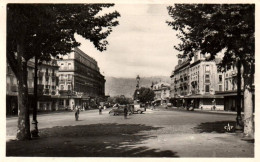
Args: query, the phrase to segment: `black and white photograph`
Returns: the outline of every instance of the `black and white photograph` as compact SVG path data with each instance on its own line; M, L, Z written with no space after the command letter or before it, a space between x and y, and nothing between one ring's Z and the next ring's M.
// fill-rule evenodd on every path
M258 1L242 1L200 2L193 1L187 2L161 1L81 1L77 2L67 1L46 1L22 2L24 1L1 1L2 26L1 31L1 79L1 102L3 106L1 112L1 154L4 161L32 158L58 161L62 159L69 160L88 160L92 158L99 160L148 160L147 158L154 160L173 160L177 158L203 158L211 161L217 158L240 158L246 160L256 160L257 155L256 130L257 94L255 88L257 81L257 69L255 58L257 31L257 15Z

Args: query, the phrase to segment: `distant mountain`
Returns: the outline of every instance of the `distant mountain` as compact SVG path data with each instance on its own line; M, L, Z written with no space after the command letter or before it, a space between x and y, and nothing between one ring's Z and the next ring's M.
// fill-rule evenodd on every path
M105 92L106 95L110 95L111 97L119 95L124 95L127 97L132 97L134 92L135 91L137 82L136 83L136 78L122 78L110 77L106 77ZM170 77L168 76L155 76L153 77L141 77L140 82L140 87L150 87L153 81L154 82L158 82L163 81L169 83L170 83Z

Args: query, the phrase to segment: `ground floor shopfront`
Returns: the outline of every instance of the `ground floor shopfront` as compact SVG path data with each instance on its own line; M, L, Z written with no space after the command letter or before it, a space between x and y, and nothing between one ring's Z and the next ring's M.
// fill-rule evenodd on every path
M84 110L92 108L97 108L99 103L99 102L104 101L104 98L100 97L96 97L76 96L52 96L48 95L50 96L42 96L38 98L37 106L37 110L40 111L49 111L68 110L74 110L75 107L78 107ZM6 95L6 115L17 115L18 113L18 101L17 96ZM32 95L29 95L28 100L28 104L30 112L32 112L33 108L33 102L34 100Z
M70 96L71 97L63 96L59 96L58 101L58 109L62 110L63 109L69 110L73 110L77 107L82 109L84 110L92 108L97 108L99 103L101 100L100 98L94 97L86 97Z
M53 111L58 110L58 104L57 99L53 98L50 96L45 95L38 98L37 106L37 110L40 111ZM6 115L17 115L18 113L18 100L17 96L6 95ZM28 103L29 111L32 112L33 108L34 96L29 94L28 99Z
M237 111L237 91L225 91L223 92L218 92L217 95L220 95L224 97L224 110L227 111ZM244 96L242 91L240 102L241 102L242 113L244 110ZM253 112L255 112L255 97L254 92L252 97L253 107Z
M187 108L188 107L192 107L196 109L209 110L224 110L224 98L220 96L210 95L192 95L188 96L184 96L173 98L170 99L170 102L174 105L172 106L179 107L183 107Z
M233 111L236 112L237 110L237 92L235 91L230 91L226 92L219 92L215 94L217 95L206 95L208 96L202 95L184 96L172 98L171 97L170 102L176 107L190 107L192 104L194 108L205 110L214 110L213 106L215 105L215 110ZM240 101L241 103L242 113L244 110L244 97L242 92ZM255 112L255 96L253 93L252 103L253 101L253 112Z

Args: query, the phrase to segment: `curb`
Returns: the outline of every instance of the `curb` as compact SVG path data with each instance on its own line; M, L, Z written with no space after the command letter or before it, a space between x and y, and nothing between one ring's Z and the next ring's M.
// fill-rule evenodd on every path
M37 116L41 116L55 114L66 113L70 113L75 111L68 110L64 111L63 110L59 110L57 111L52 111L46 112L48 111L44 112L45 111L41 112L37 112ZM6 116L6 119L18 118L18 115L13 115L11 116ZM84 112L94 110L99 110L97 109L87 109L82 112ZM30 112L30 117L32 115Z
M223 115L231 115L235 116L237 115L236 112L232 112L218 111L212 111L202 110L198 110L194 109L194 111L188 111L185 109L179 109L175 107L168 107L167 109L163 107L164 108L157 108L157 110L163 109L164 110L179 111L190 113L200 113L213 114L220 115L218 114ZM242 115L244 114L242 113L241 113Z

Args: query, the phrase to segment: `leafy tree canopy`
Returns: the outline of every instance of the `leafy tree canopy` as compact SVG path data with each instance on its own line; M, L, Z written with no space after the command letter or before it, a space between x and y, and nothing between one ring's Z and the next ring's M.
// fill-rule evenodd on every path
M140 100L140 102L144 103L149 102L154 100L155 94L153 90L149 88L142 87L139 89L135 90L134 94L134 98Z
M71 52L73 48L78 46L81 44L76 41L74 35L78 34L91 41L98 50L101 51L106 50L106 46L108 43L106 40L107 36L112 32L112 27L118 26L118 21L114 20L121 15L116 11L103 15L99 15L99 12L104 8L112 7L115 4L7 4L7 59L9 64L17 78L18 82L18 105L19 106L17 140L31 139L30 130L28 100L27 71L27 64L28 60L34 57L44 61L49 61L52 55L54 57L59 54L64 55Z
M175 30L179 31L178 37L182 42L173 48L181 52L178 56L182 58L187 57L192 58L195 53L199 51L203 54L210 53L211 55L211 59L215 58L216 54L223 50L225 51L223 59L220 65L221 67L230 66L235 59L239 58L246 67L251 70L246 72L254 71L252 64L254 64L255 50L255 38L254 34L255 28L255 5L251 4L175 4L177 5L167 7L169 15L172 17L173 21L167 21L168 25L172 27Z
M117 103L121 105L125 105L133 103L133 100L130 98L125 97L124 95L120 95L120 96L111 97L108 99L108 103L109 102L113 104Z
M106 50L107 41L105 40L112 31L112 27L117 26L119 23L115 19L121 15L116 11L100 16L99 13L102 9L111 7L115 4L7 4L7 56L10 66L14 68L17 62L15 55L17 51L17 45L20 39L24 39L24 47L25 53L23 57L24 60L28 60L37 55L42 60L50 60L51 56L56 56L59 54L64 55L72 51L73 48L78 46L81 44L76 41L74 35L78 34L91 41L98 50L101 51ZM12 69L16 72L15 68Z

